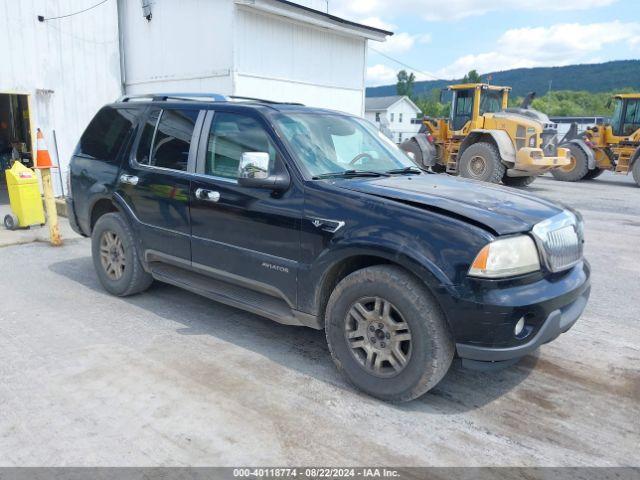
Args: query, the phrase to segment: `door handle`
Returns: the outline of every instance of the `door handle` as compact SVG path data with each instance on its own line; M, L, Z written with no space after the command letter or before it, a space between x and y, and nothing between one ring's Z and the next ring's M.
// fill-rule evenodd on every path
M123 183L131 185L137 185L139 181L138 177L134 175L122 174L120 178L121 183Z
M220 193L216 191L207 190L205 189L199 188L195 190L195 197L201 200L215 203L219 201L220 197Z

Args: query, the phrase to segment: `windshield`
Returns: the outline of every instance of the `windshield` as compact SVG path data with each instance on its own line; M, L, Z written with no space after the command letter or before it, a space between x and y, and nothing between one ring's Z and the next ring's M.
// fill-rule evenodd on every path
M503 91L497 90L487 90L482 92L481 96L480 107L480 115L487 113L493 113L498 112L502 110L502 101Z
M367 121L353 117L336 114L322 114L309 112L297 113L278 114L275 118L275 125L308 176L314 177L353 170L384 173L390 170L415 167L411 160L390 140Z
M623 104L624 106L622 99L615 99L615 109L611 121L612 130L615 135L620 135L621 133L622 120Z

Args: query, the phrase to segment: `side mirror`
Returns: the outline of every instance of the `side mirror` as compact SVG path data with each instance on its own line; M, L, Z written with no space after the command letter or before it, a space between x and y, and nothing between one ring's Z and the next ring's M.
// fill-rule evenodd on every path
M270 155L266 152L244 152L240 161L238 175L238 184L241 186L255 188L266 188L276 190L281 190L285 189L289 186L290 180L289 176L286 172L279 174L269 171Z

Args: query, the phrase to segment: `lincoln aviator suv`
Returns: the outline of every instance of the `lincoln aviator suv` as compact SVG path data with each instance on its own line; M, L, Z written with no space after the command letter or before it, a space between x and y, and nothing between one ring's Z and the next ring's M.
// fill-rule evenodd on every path
M73 229L92 240L92 257L99 281L110 294L125 296L143 292L155 279L285 324L324 329L334 363L356 387L388 401L407 401L423 394L440 382L456 356L469 368L509 365L571 328L583 311L590 293L590 268L583 256L583 223L578 212L518 191L417 169L407 156L365 120L351 115L297 105L216 95L160 94L126 98L100 109L82 136L70 164L68 210Z

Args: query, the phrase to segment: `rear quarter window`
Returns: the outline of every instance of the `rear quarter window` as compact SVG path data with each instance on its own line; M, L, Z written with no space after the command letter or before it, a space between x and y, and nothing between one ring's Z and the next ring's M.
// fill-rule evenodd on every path
M124 142L128 139L133 127L134 120L138 113L138 109L129 109L109 107L103 107L96 115L90 123L81 138L77 148L75 154L108 162L116 162L118 154Z

